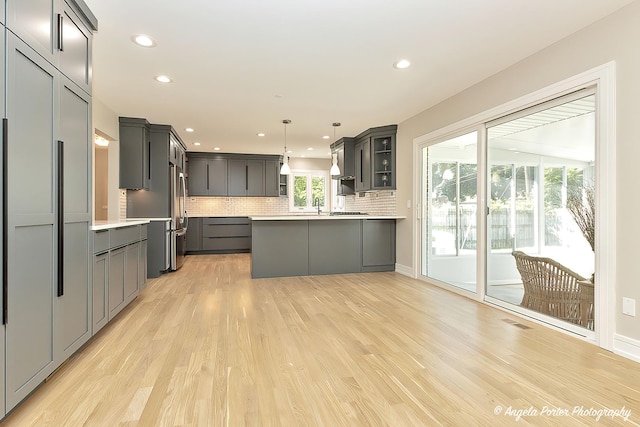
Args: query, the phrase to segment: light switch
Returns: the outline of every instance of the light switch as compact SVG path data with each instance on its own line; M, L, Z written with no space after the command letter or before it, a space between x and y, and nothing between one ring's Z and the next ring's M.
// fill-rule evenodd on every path
M408 201L407 199L406 206L409 209L411 209L412 204L410 198Z
M623 297L622 300L622 313L631 316L635 316L635 303L636 303L635 299L634 299Z

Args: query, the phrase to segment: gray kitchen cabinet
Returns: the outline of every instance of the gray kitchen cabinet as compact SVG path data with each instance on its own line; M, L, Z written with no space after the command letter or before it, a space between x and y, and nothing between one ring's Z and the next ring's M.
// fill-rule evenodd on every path
M370 190L371 186L371 156L370 141L367 137L365 140L360 141L355 144L355 191L357 192Z
M327 220L325 221L308 221L309 229L309 268L308 275L335 274L358 272L361 264L360 233L360 220Z
M91 94L91 84L92 30L97 29L97 20L83 1L39 0L7 0L6 5L7 14L6 25L8 29L28 44L47 61L58 69L86 92Z
M235 253L250 252L251 248L251 222L248 217L210 217L208 218L202 218L202 237L201 250L205 252L214 253Z
M265 168L264 173L265 177L264 181L265 189L265 197L278 197L280 194L280 160L267 160L264 162Z
M2 292L0 292L0 307L2 307L2 311L0 311L0 318L2 318L2 326L0 326L0 419L6 414L5 403L5 349L6 349L4 308L5 307L4 292L4 287ZM0 78L2 82L5 82L5 27L0 25ZM0 105L0 111L2 119L6 117L5 104L3 101ZM0 100L5 100L5 87L3 83L0 87ZM0 259L6 259L7 254L3 251L4 244L0 244ZM7 142L4 139L4 132L0 132L0 139L3 148ZM0 209L4 210L4 197L0 197ZM4 279L6 273L0 265L0 273ZM4 12L0 10L0 16L4 24ZM6 163L4 162L4 158L0 157L3 165L2 168L6 167ZM7 283L3 278L3 286ZM4 179L0 177L0 182ZM2 231L4 234L4 226ZM0 213L0 218L3 216Z
M119 117L119 134L120 138L119 145L119 188L124 189L149 189L151 177L151 145L150 124L144 119L124 117Z
M202 240L202 218L193 217L189 219L187 231L187 239L186 248L187 252L193 252L200 251L202 246L201 244Z
M0 55L5 60L2 90L7 122L6 157L2 159L6 175L6 231L3 235L8 250L3 255L7 260L6 276L5 325L3 332L2 385L0 414L10 411L88 339L91 333L89 225L91 220L91 176L92 142L90 80L91 32L98 25L83 1L37 0L10 0L6 2L8 31L4 31L6 55ZM61 53L56 42L58 34L69 49ZM84 71L78 71L83 60ZM79 37L85 41L67 39Z
M340 170L340 175L337 177L338 183L337 195L351 195L355 193L355 142L354 138L348 137L344 137L331 144L331 148L332 154L336 156L336 162ZM331 178L336 179L336 177Z
M109 256L109 268L108 291L108 302L109 320L113 319L124 307L125 303L124 291L125 275L125 247L121 247L110 251Z
M139 266L139 250L140 246L139 241L125 246L125 263L124 270L125 268L124 281L124 297L125 305L129 304L139 294L139 278L138 274Z
M188 196L227 196L227 159L216 157L217 158L190 157L188 161Z
M92 286L93 291L92 294L93 303L92 318L92 335L95 335L100 329L106 325L109 320L108 303L109 260L109 230L100 230L92 233L93 239L93 258L92 273L93 277Z
M362 220L362 272L385 271L391 271L395 270L396 254L395 250L396 246L395 235L396 237L396 221L392 219L372 219L368 220Z
M148 242L145 235L145 239L141 241L139 245L138 264L138 289L141 291L145 289L147 284L147 252Z
M253 160L228 159L228 196L265 196L265 164L264 160Z
M55 108L57 97L57 70L16 36L8 32L7 70L7 105L8 131L6 167L8 215L7 244L7 270L3 273L8 276L6 332L6 411L10 410L25 397L55 369L53 331L55 291L57 285L58 233L60 226L57 212L58 200L56 191L58 164L55 128L57 113Z

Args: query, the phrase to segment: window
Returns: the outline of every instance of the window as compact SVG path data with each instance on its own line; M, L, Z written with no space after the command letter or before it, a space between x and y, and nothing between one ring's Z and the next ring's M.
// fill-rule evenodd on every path
M293 171L290 176L290 180L292 191L292 197L289 198L290 207L290 211L299 212L316 212L319 204L321 210L327 210L325 205L327 198L327 187L328 177L326 171Z

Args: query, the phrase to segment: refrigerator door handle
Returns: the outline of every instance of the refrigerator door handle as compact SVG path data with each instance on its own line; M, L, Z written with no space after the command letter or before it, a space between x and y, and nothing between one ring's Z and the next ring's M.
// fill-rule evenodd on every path
M8 230L8 169L8 119L3 117L2 124L2 256L2 324L7 324L8 320L8 238L7 234Z
M57 249L58 253L57 258L58 263L57 286L57 296L60 297L64 295L64 214L64 143L60 139L58 142L58 186L57 190L58 206L58 220L57 224L58 230L58 240Z

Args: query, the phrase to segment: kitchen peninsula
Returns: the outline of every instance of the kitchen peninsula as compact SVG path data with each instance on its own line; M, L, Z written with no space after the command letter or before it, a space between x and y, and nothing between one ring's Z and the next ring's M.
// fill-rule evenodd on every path
M251 273L254 278L354 273L395 270L395 222L406 217L389 215L322 215L311 215L251 216L252 226L252 258Z

